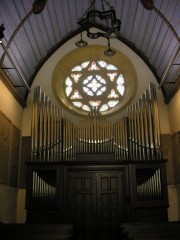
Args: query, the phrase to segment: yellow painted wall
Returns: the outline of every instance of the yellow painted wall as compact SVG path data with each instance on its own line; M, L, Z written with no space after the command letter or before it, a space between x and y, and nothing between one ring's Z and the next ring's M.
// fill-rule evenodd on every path
M180 143L178 144L177 142L176 147L178 149L174 149L174 143L172 140L172 162L174 169L174 184L168 186L169 204L168 214L169 216L169 221L180 221L180 184L179 180L180 164ZM180 131L180 88L179 90L171 101L168 106L169 119L170 125L171 134L171 138L173 141L175 133L177 136L177 132Z
M15 188L8 187L7 185L0 184L0 222L5 223L16 223L17 205L17 196L18 190Z
M179 90L171 101L169 105L168 104L169 119L170 123L171 133L172 134L176 132L180 131L180 88Z
M0 184L0 222L5 223L14 223L16 222L17 214L17 209L18 193L18 189L10 187L6 185L2 184ZM23 110L23 109L9 91L2 81L0 76L0 111L4 113L20 131L22 130ZM24 207L22 204L21 208L21 212L22 211Z
M12 95L4 84L0 78L0 111L2 111L12 122L21 132L22 127L23 113L23 109L17 101Z
M25 223L26 221L26 215L25 204L26 194L26 190L24 189L19 189L18 191L17 206L17 215L16 219L17 223Z
M169 204L168 213L168 217L169 221L180 221L180 185L169 185L168 188Z

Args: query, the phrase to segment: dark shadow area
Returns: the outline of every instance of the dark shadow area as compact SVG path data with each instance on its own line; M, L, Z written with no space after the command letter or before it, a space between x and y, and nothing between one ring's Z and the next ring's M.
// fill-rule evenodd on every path
M142 240L146 239L147 240L164 240L162 239L169 240L179 240L180 238L180 222L149 222L145 223L141 222L143 223L130 223L122 224L120 228L121 228L121 239L124 240L137 240L141 239Z
M97 240L121 240L120 228L117 226L105 226L101 227L95 226L97 227L90 227L92 228L85 227L81 228L75 227L74 238L76 240L92 240L90 239Z

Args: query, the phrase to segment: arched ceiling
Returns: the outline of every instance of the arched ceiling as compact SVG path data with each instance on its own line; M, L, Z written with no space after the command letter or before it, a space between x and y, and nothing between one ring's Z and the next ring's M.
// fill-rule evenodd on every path
M32 83L38 71L45 61L60 47L67 41L84 30L78 24L79 19L86 13L93 1L95 9L100 11L109 10L109 4L116 10L116 18L121 21L121 26L118 39L126 44L138 54L143 59L153 72L159 83L164 95L165 102L169 103L180 86L180 45L180 0L155 0L151 10L146 9L141 2L151 2L153 1L129 0L118 0L104 1L104 10L100 0L43 0L39 0L45 2L45 9L39 14L34 14L32 7L35 0L0 0L0 17L1 33L3 32L4 36L0 35L2 39L0 50L0 73L7 76L5 82L16 98L18 99L22 106L26 106L26 100ZM105 26L97 25L93 25L105 31ZM2 31L2 23L6 30Z

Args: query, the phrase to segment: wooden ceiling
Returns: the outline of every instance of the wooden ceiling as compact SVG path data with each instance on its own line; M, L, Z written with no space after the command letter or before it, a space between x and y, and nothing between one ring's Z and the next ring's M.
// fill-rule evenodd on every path
M116 16L121 22L121 26L118 39L126 44L143 59L153 72L159 83L164 95L165 102L169 103L180 86L180 37L180 0L156 0L152 1L140 0L108 0L104 1L98 0L39 0L45 3L45 7L40 14L34 14L32 7L34 2L33 0L23 1L25 0L0 0L0 19L1 31L4 35L0 48L0 62L1 72L7 76L6 80L13 93L24 107L26 104L26 100L32 83L37 73L45 61L60 47L67 41L84 30L78 24L79 19L85 14L93 2L94 8L99 11L109 10L110 5L116 10ZM142 3L147 3L149 2L153 3L150 10L144 7ZM104 26L98 25L101 30L106 28ZM2 23L6 29L2 32Z

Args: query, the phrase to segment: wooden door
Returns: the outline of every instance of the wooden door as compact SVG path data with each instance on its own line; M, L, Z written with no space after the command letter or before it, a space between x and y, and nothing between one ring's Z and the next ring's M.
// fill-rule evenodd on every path
M113 236L116 236L118 231L118 227L119 227L123 217L123 207L124 201L123 191L124 193L123 187L123 183L122 179L123 172L117 171L119 172L103 172L97 173L96 177L97 187L97 197L96 195L97 203L97 223L98 236L104 239L104 237L109 235L109 237L113 238Z
M122 219L123 197L123 186L122 179L123 171L106 172L102 171L97 172L91 171L75 171L69 173L69 218L71 222L75 225L77 230L79 230L81 234L85 234L90 238L94 237L94 235L98 236L103 234L108 235L107 231L114 232L115 234L115 229L119 226Z
M82 236L84 233L93 234L94 229L96 224L96 197L95 199L96 193L96 180L95 173L91 172L72 172L70 173L69 190L69 218L71 222L75 225L79 236L79 232L80 232Z

